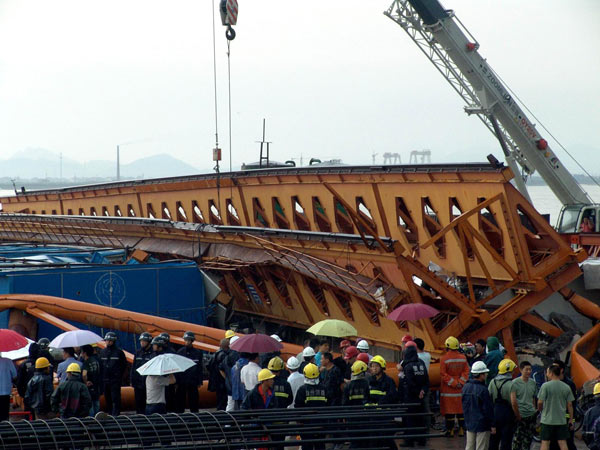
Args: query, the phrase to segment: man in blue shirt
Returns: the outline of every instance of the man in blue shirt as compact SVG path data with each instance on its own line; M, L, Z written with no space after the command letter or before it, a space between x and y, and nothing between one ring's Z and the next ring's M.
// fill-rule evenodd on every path
M57 372L57 376L60 382L67 381L67 374L66 370L70 364L74 363L78 364L81 369L82 365L83 364L74 357L74 349L71 347L63 349L63 361L58 365Z
M13 361L7 358L0 356L0 421L9 420L10 397L14 381L17 375L17 372Z

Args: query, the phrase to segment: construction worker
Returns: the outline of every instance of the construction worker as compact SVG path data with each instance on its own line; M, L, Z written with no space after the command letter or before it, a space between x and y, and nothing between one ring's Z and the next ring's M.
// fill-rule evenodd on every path
M457 338L451 336L447 338L445 342L446 352L440 359L440 375L441 379L440 392L440 408L441 414L445 416L446 430L445 434L449 437L454 437L455 418L458 418L459 429L458 436L464 436L464 420L462 403L461 398L462 389L469 377L469 367L466 357L458 351L459 347L459 342Z
M258 383L246 396L240 407L245 410L276 408L276 403L275 396L273 390L275 379L275 375L268 369L261 369L258 374Z
M176 396L176 406L177 412L182 413L185 411L186 399L190 412L195 413L199 411L199 395L198 388L202 385L203 377L203 358L204 352L193 347L195 339L195 334L190 331L186 331L183 336L185 346L178 350L178 354L191 360L196 364L184 372L180 373L176 376L177 381Z
M427 368L425 362L419 358L418 354L417 347L408 346L404 352L404 358L402 362L404 374L403 392L401 396L402 401L417 406L410 406L407 412L422 414L426 412L425 402L429 388L429 377ZM421 415L419 416L407 416L407 425L412 428L421 427L425 429L418 434L424 434L427 430L427 425L426 418ZM426 445L426 440L422 438L415 443L422 446ZM405 442L410 448L415 442L411 438ZM373 364L376 357L374 357L371 364Z
M227 339L231 339L234 336L236 335L234 330L229 329L225 332L225 336L223 336Z
M486 378L489 371L484 362L478 361L473 364L471 371L472 376L466 383L462 390L462 405L465 412L465 418L464 422L467 432L466 450L488 450L490 435L496 431L493 426L494 414L492 401L485 383Z
M315 356L316 354L313 347L309 346L303 349L302 354L302 361L299 370L303 372L304 368L309 364L315 364Z
M290 374L287 380L290 385L292 390L293 395L294 399L299 388L304 382L304 378L303 374L298 371L300 363L296 357L292 356L287 361L286 365L288 370L289 370Z
M351 368L352 373L351 376L351 381L345 386L343 396L342 404L351 406L360 405L364 405L370 402L370 389L369 382L367 378L367 374L368 368L367 364L362 361L355 361Z
M275 403L274 407L279 408L287 408L293 403L293 394L292 389L285 376L283 375L284 363L280 357L276 356L269 361L268 365L268 369L275 375L274 382L272 387L275 397L274 401Z
M47 358L41 357L35 361L35 371L33 377L28 381L24 395L24 402L33 413L35 419L41 419L45 420L53 417L51 405L51 396L54 390L51 366Z
M369 345L367 341L363 339L358 342L356 347L357 349L360 353L364 353L368 355L369 361L372 359L372 355L369 354Z
M600 382L594 385L593 393L595 401L595 405L586 411L583 423L583 438L585 442L590 450L600 450Z
M282 353L278 350L275 351L269 352L262 354L260 358L259 365L263 368L267 368L270 360L275 357L280 357ZM277 334L273 334L269 336L281 344L282 340Z
M319 368L314 363L309 363L303 368L304 380L304 384L298 390L294 400L294 408L310 407L310 408L327 406L327 400L325 388L320 382L319 376L320 376ZM302 450L310 450L325 449L325 444L321 443L302 443ZM317 438L314 434L306 433L300 435L303 440ZM309 426L313 423L308 423L305 425Z
M81 418L88 416L92 403L88 388L83 382L81 378L81 368L77 363L72 363L66 368L67 380L60 383L52 395L51 400L52 409L56 412L60 412L60 418L78 417Z
M92 405L90 411L90 416L93 416L100 411L100 402L99 400L102 393L102 366L99 359L95 353L95 349L90 345L83 345L81 348L81 355L83 362L81 376L82 374L82 380L89 390L92 401Z
M379 355L375 355L371 360L369 366L370 375L369 379L370 393L370 403L375 404L391 404L396 402L398 398L397 389L393 380L385 374L386 362L384 358Z
M105 405L106 411L114 416L119 416L121 408L121 384L127 367L127 363L124 352L116 345L117 337L116 333L110 331L105 334L104 340L107 346L100 352L100 358L103 368L103 391L105 399Z
M498 366L498 374L490 383L488 388L494 407L494 426L497 432L490 437L490 450L510 450L512 446L512 441L515 429L514 418L511 402L512 373L517 366L511 359L503 359Z
M351 368L354 362L356 361L359 354L358 349L354 346L348 346L345 351L344 359L347 365L346 372L345 370L344 377L345 381L347 382L351 381Z
M361 361L368 365L370 361L369 359L369 355L365 353L359 353L357 357L356 358L357 361Z
M153 339L151 334L147 332L140 333L139 339L140 347L136 352L130 373L130 383L134 390L135 404L136 414L144 414L146 409L146 379L137 372L137 369L150 360L153 352L151 343Z

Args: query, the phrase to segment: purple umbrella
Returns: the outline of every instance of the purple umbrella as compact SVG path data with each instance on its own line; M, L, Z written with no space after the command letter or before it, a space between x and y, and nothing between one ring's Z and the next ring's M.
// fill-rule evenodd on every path
M415 321L421 319L432 317L440 313L438 310L428 305L421 303L411 303L402 305L390 313L387 317L388 318L394 321Z
M250 334L239 338L230 346L231 349L239 352L254 353L264 353L276 351L282 349L283 345L273 338L263 334Z

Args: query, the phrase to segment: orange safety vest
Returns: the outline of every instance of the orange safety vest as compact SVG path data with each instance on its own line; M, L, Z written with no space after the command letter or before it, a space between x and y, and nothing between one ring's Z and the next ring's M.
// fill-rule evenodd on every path
M468 379L470 369L466 357L460 352L454 350L450 350L440 358L440 374L441 378L440 393L440 406L441 414L463 414L462 403L462 388L466 383Z

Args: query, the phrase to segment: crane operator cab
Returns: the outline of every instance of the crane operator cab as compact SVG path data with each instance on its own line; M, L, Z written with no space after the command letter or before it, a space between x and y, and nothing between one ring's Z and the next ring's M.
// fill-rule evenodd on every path
M600 217L600 204L576 204L574 205L565 205L561 210L558 221L557 230L560 233L595 233L600 231L600 224L597 222Z

